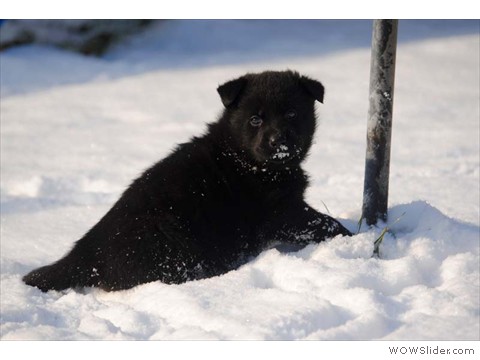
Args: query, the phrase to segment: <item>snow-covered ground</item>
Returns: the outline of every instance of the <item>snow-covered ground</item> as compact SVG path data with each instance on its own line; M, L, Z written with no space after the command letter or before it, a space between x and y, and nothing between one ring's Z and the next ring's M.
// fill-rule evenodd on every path
M159 283L146 284L127 291L108 293L96 289L43 293L22 283L20 277L33 268L56 260L103 215L135 176L193 135L201 133L221 112L221 103L214 89L221 83L249 71L293 69L322 81L326 89L325 105L319 105L320 124L313 149L305 167L312 177L306 200L318 210L330 213L356 232L362 201L371 28L368 21L320 22L183 21L164 23L112 50L104 59L88 58L46 47L28 46L1 52L1 339L436 339L479 340L480 287L479 266L479 150L479 43L478 22L401 22L397 61L389 216L392 233L385 235L380 259L372 257L373 243L384 227L362 229L353 238L341 237L294 252L266 251L253 261L223 276L172 286Z

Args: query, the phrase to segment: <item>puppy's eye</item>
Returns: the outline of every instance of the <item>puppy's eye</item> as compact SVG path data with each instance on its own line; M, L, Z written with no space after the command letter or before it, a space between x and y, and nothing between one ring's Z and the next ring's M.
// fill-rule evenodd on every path
M263 120L260 116L256 115L255 115L250 118L250 125L255 126L253 127L258 127L262 125L263 121Z
M288 110L290 111L286 112L285 117L288 119L292 119L296 117L297 115L296 111L294 110Z

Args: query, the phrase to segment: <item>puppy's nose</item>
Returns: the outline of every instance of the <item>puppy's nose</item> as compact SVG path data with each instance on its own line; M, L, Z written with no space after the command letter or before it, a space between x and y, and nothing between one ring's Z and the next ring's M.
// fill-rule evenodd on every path
M269 144L271 148L276 149L280 147L282 145L286 145L286 136L283 132L283 134L279 133L278 133L271 135L269 138Z

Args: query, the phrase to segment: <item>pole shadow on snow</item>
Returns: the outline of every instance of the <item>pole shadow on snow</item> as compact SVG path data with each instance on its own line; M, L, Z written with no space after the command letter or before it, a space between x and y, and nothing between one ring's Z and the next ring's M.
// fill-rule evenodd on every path
M98 58L85 56L37 45L12 48L1 53L2 67L2 97L35 91L66 84L75 84L88 82L99 78L112 79L135 75L157 70L174 70L244 64L259 62L295 61L299 58L324 55L355 48L369 48L371 44L372 20L166 20L152 23L144 32L127 38L115 46L103 56ZM398 40L400 44L430 38L437 38L479 33L478 20L400 20ZM23 79L21 68L15 65L23 62L25 67L31 62L37 69L31 78Z
M124 60L159 68L183 68L248 63L254 61L270 61L294 59L300 57L325 55L354 48L367 48L371 46L372 20L178 20L162 22L152 26L150 30L141 35L133 37L105 55L106 60ZM426 39L478 33L478 22L466 20L400 20L398 42L402 43Z

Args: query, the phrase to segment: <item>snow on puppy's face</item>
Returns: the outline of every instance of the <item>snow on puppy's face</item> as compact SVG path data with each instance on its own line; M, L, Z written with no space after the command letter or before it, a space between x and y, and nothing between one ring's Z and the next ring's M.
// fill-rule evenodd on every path
M249 74L223 84L217 89L226 108L232 134L232 145L256 163L262 164L267 163L282 165L297 164L303 160L311 146L316 124L314 105L315 100L323 102L324 89L321 83L291 71L279 72L268 71L258 74Z

